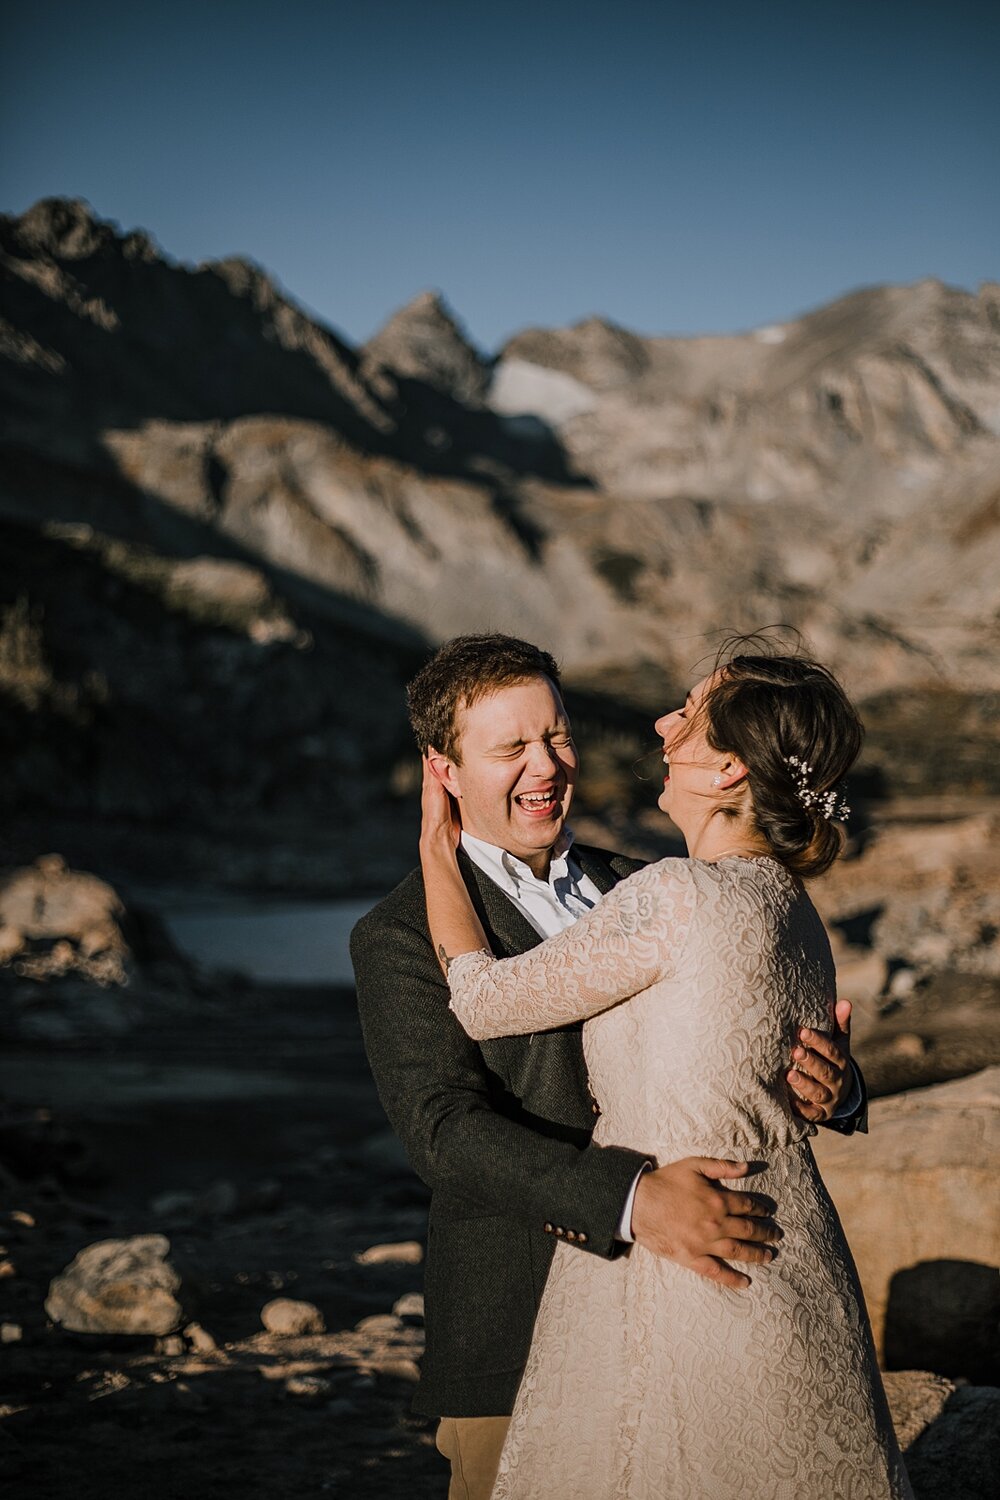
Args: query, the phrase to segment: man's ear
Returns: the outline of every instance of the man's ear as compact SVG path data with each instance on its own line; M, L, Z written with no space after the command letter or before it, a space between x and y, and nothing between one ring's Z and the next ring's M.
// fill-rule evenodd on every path
M450 794L457 798L461 797L460 783L455 764L452 760L432 747L428 747L426 754L427 763L431 772L441 783Z
M748 768L738 757L730 755L721 769L720 789L728 790L738 785L748 777Z

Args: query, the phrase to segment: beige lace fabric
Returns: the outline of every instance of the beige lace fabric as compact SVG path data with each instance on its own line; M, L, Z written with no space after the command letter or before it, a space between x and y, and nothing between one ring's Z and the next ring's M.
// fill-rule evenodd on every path
M450 967L452 1007L472 1037L481 1038L549 1029L585 1018L584 1045L593 1090L602 1110L594 1140L646 1151L661 1164L695 1154L766 1162L751 1186L774 1197L785 1237L773 1264L751 1269L752 1287L741 1294L715 1285L637 1246L609 1262L561 1241L557 1246L494 1490L496 1500L904 1500L913 1500L887 1408L855 1266L808 1144L812 1129L789 1111L783 1076L798 1025L828 1025L836 981L826 933L802 886L773 860L732 858L716 864L668 859L630 876L569 930L514 959L499 961L484 953L461 955Z

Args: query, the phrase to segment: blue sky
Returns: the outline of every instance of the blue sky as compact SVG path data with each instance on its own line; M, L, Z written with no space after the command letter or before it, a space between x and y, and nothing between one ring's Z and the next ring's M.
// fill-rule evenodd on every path
M354 340L366 338L396 308L425 287L439 288L483 348L530 324L560 325L596 313L643 332L726 332L786 318L860 285L935 276L967 288L1000 275L1000 5L981 3L735 3L672 4L670 0L536 0L536 4L447 0L289 0L283 4L39 0L4 21L0 49L0 208L19 212L42 195L84 196L103 218L148 229L170 255L191 262L238 253L262 263L294 297Z

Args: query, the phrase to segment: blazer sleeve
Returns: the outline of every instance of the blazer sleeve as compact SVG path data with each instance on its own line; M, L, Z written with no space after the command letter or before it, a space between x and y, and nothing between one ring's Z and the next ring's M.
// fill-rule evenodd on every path
M621 1213L635 1177L651 1158L623 1147L574 1144L546 1135L496 1110L491 1093L489 1071L481 1051L450 1012L448 991L426 935L402 922L370 915L355 927L351 942L361 1022L368 1056L382 1104L417 1174L432 1188L479 1204L483 1212L520 1220L540 1229L547 1223L573 1224L580 1231L577 1245L608 1258L614 1252Z

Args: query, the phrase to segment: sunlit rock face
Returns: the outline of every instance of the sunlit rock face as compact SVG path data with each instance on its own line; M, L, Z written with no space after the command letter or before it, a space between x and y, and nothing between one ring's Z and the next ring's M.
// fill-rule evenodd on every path
M891 1368L930 1370L995 1386L1000 1375L995 1336L1000 1301L995 1262L1000 1229L1000 1216L989 1166L1000 1136L1000 1069L993 1067L957 1081L878 1100L872 1105L870 1134L855 1139L820 1131L813 1144L825 1180L840 1214L858 1267L879 1350Z
M839 501L869 515L911 510L914 493L942 475L942 461L984 439L987 452L1000 429L1000 288L985 285L977 297L927 280L912 287L879 287L860 291L799 319L734 337L641 338L594 318L567 330L529 330L506 345L495 367L494 389L509 412L509 372L532 368L540 389L544 372L574 381L592 397L585 416L571 410L554 418L575 462L604 488L626 499L693 495L720 501ZM530 384L522 374L525 412L532 410Z
M103 786L103 799L145 811L182 803L137 779L135 750L119 754L139 715L151 765L166 754L195 806L281 808L330 784L319 765L337 763L341 806L363 808L374 776L384 786L405 742L400 683L428 645L465 630L506 629L542 642L561 657L569 682L651 713L710 663L721 633L782 623L800 631L862 701L870 729L868 759L888 792L997 791L1000 675L1000 287L961 292L934 282L863 290L791 322L724 338L643 337L595 318L568 329L523 331L492 358L475 348L438 294L421 294L360 349L314 321L246 259L181 267L141 233L122 234L78 201L48 200L0 224L4 319L0 328L0 526L18 528L0 579L0 687L34 725L63 716L78 772ZM61 571L59 598L45 596L50 563ZM49 752L34 747L30 785ZM179 711L184 733L158 733Z

